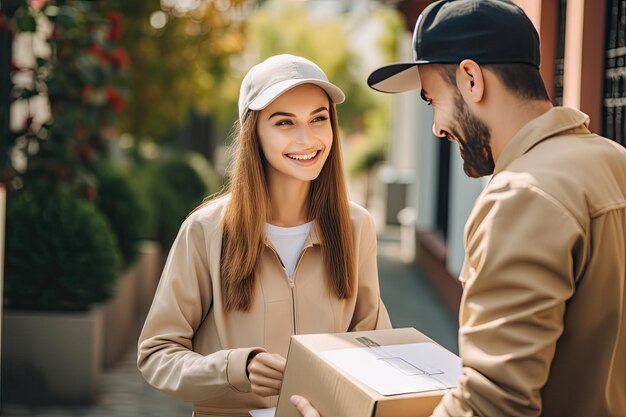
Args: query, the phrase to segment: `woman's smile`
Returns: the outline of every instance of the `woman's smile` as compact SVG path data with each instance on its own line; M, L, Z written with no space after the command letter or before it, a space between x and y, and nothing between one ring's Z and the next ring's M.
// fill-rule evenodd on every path
M299 165L311 165L317 162L318 158L323 152L320 150L313 150L315 151L301 152L291 153L287 153L285 156L291 160Z

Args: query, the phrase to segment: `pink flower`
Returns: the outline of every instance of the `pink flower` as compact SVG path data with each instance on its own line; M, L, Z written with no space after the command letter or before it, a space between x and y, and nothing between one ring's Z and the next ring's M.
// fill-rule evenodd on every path
M124 50L120 48L116 48L110 55L110 60L113 65L122 68L126 68L126 67L128 63L128 56L125 50Z
M29 0L29 4L31 8L35 11L38 11L45 6L48 1L49 0Z
M95 57L101 58L105 56L105 52L103 47L101 45L97 44L91 44L86 48L86 53Z
M91 186L88 185L84 187L83 192L83 197L88 201L92 202L96 200L97 196L97 194L95 188Z
M82 87L81 92L81 96L83 101L85 102L89 102L92 100L94 93L94 88L91 84L86 84Z
M105 90L107 100L113 107L117 112L121 112L125 107L126 103L122 95L115 87L111 86L107 86Z
M32 116L28 116L25 121L23 126L24 130L29 130L31 127L33 122L33 118Z
M94 149L89 146L85 145L86 146L81 147L78 152L81 159L86 160L84 161L89 160L93 157L93 150Z
M56 24L52 24L52 28L50 36L51 39L58 39L59 37L59 29L57 25Z
M109 27L108 40L118 40L121 35L121 26L122 16L119 12L115 11L111 11L109 14Z

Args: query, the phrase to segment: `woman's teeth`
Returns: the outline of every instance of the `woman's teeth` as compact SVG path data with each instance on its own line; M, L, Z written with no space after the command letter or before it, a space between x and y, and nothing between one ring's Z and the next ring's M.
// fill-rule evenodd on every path
M307 154L287 154L287 157L297 160L309 160L313 158L317 155L318 151L314 151L314 152Z

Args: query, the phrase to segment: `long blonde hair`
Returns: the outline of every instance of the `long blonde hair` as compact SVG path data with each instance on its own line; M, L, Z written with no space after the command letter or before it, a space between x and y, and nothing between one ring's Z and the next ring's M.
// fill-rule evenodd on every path
M264 166L264 157L256 129L258 118L258 111L250 111L241 123L237 122L234 140L234 159L229 183L224 192L230 192L230 200L225 212L221 264L221 275L225 310L247 311L252 304L255 282L255 271L265 244L265 224L269 207L269 195ZM317 222L320 238L322 255L326 268L328 285L338 298L347 298L354 292L355 280L354 251L350 213L342 165L336 109L330 97L330 118L333 134L333 140L329 155L318 177L312 181L309 197L308 218Z

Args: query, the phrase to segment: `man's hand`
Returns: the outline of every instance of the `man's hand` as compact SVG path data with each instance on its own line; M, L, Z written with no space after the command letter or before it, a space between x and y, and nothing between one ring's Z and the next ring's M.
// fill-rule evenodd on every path
M319 413L310 403L307 399L298 395L294 395L290 397L290 402L294 405L303 417L321 417Z
M252 392L260 396L265 397L271 396L279 394L282 383L284 371L286 363L286 359L280 355L263 352L254 356L247 365L247 369L251 386Z

